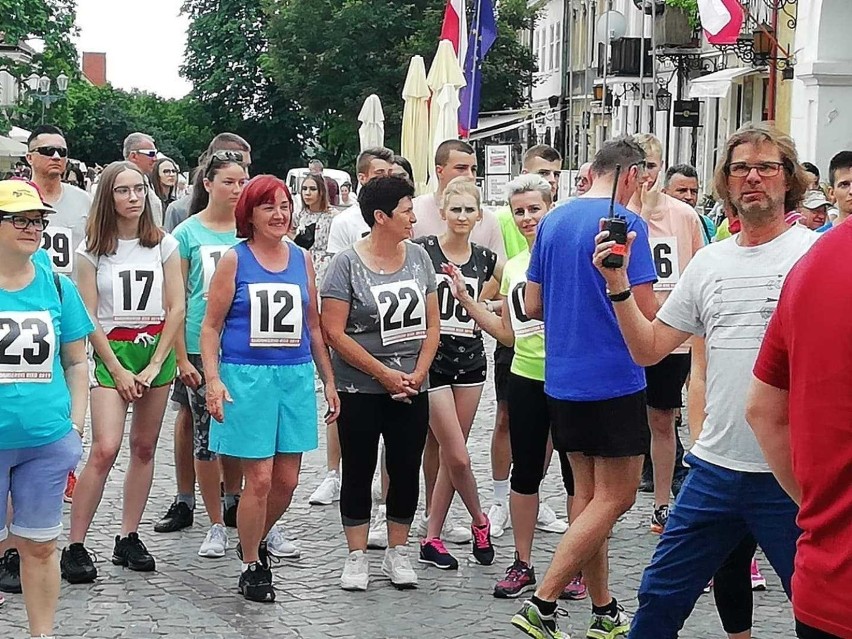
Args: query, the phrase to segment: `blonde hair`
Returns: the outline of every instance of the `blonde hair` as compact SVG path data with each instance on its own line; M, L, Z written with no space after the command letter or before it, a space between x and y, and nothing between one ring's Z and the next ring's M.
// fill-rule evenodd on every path
M455 195L469 195L475 198L477 210L481 211L481 197L480 192L474 181L465 177L461 176L455 178L449 182L442 195L441 210L446 210L449 202L449 198Z
M645 152L646 156L654 156L662 158L662 145L660 140L655 135L648 133L644 133L640 134L634 134L633 139Z

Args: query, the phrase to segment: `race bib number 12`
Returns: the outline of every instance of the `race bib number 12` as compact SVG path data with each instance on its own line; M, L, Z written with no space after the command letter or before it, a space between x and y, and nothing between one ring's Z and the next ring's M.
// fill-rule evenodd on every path
M301 291L298 285L283 283L257 283L248 285L251 309L250 347L297 347L301 344L303 317Z
M71 274L73 270L73 256L72 237L71 230L67 228L50 226L43 233L43 239L42 246L48 253L51 259L54 271L58 273Z
M372 286L371 291L377 303L381 339L384 346L414 339L424 339L426 335L426 311L425 300L416 281L411 280Z
M656 291L668 291L673 289L679 280L680 273L677 237L659 237L657 238L650 238L650 243L655 267L658 280L652 288Z
M34 382L47 383L52 381L54 356L56 347L56 337L49 311L24 311L22 312L0 312L0 383Z

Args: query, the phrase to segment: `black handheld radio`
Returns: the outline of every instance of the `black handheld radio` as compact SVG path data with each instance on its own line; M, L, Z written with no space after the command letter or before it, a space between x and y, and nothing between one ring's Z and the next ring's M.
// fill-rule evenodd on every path
M615 174L609 212L609 218L604 221L604 230L608 231L609 235L605 241L616 241L611 253L603 260L602 265L607 268L621 268L624 264L624 257L626 253L627 233L627 222L625 218L616 214L614 209L615 201L621 169L621 165L616 165Z

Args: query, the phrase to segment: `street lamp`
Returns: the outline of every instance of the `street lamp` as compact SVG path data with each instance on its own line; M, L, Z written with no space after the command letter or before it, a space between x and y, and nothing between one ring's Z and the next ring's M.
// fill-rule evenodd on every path
M43 123L46 109L52 104L64 98L66 92L68 87L69 77L63 73L59 74L55 80L58 93L51 93L51 88L53 81L49 76L33 73L27 78L25 83L32 97L42 102L42 109L41 122Z

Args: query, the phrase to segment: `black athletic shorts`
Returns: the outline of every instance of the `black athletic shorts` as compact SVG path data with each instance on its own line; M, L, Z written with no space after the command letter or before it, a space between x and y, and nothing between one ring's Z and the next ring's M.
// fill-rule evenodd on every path
M483 367L475 370L469 371L453 376L440 373L430 370L429 377L429 392L442 388L451 387L466 387L479 386L485 383L487 375L487 368Z
M647 384L647 405L653 408L661 410L670 410L682 408L682 390L690 371L691 356L688 352L682 354L670 354L656 365L645 368Z
M496 401L501 402L508 401L508 397L507 388L510 370L514 355L514 349L503 345L498 342L495 348L494 355L494 380Z
M571 453L582 453L590 457L602 457L615 458L645 455L650 445L650 433L647 416L646 395L644 390L633 394L599 401L573 401L550 398L553 440L554 449Z
M174 381L170 400L180 405L189 408L189 399L188 392L186 387L179 377L176 377Z

